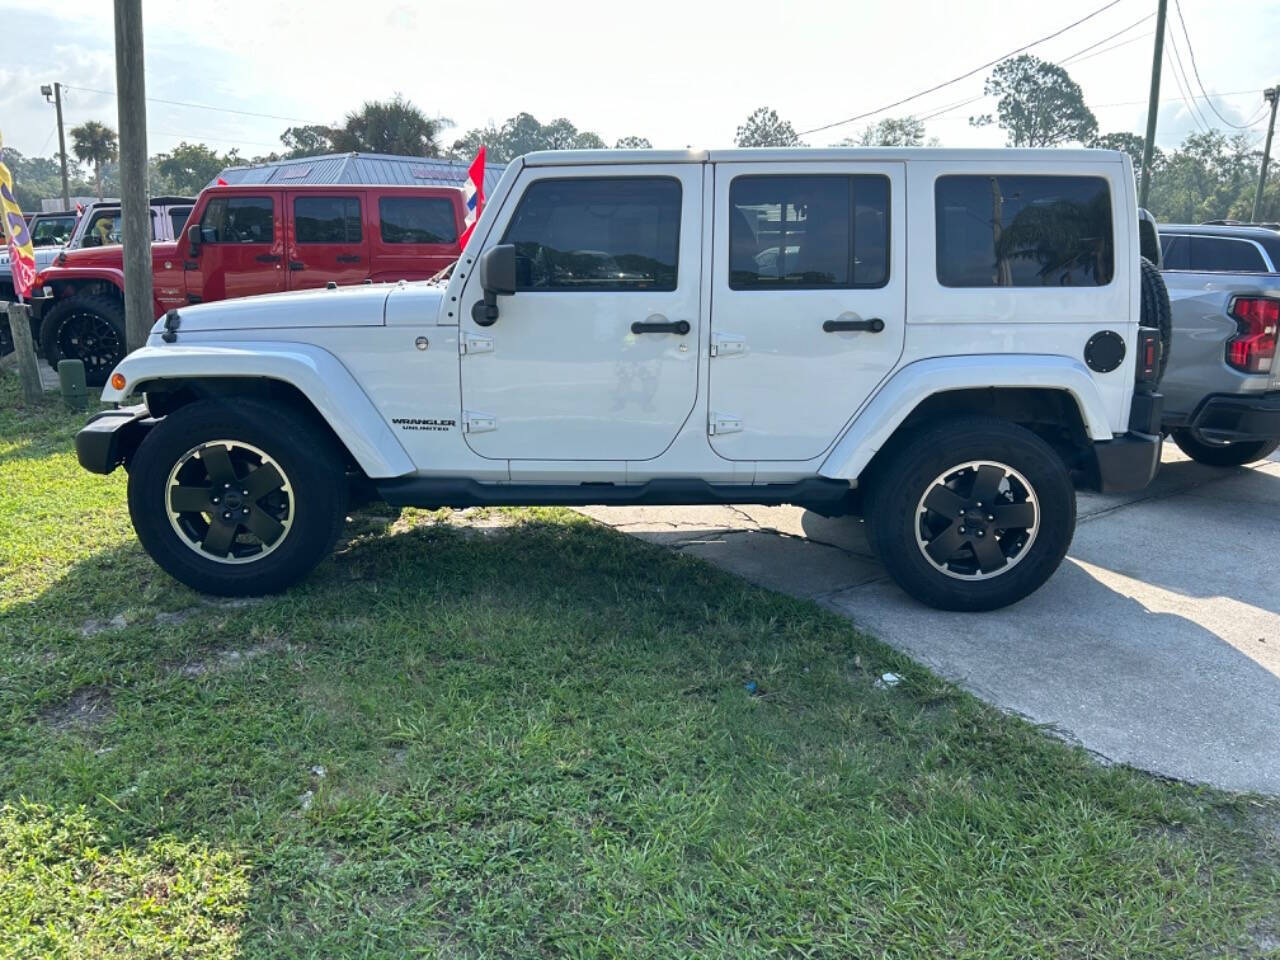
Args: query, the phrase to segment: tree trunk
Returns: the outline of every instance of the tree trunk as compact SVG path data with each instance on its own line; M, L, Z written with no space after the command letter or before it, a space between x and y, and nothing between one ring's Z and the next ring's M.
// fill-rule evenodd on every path
M95 174L95 181L98 200L103 200L103 194L101 178L101 161L97 161L94 166Z

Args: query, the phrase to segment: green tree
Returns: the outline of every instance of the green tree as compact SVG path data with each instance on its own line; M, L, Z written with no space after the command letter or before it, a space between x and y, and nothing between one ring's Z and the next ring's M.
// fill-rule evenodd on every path
M322 125L301 125L288 127L282 134L280 138L286 149L284 156L288 158L304 157L327 154L334 152L333 140L335 132L333 127Z
M886 118L864 128L862 132L855 137L843 140L836 146L877 146L894 147L898 146L915 147L926 145L926 133L924 121L912 115L899 118ZM928 139L928 146L938 146L940 142L936 137Z
M449 121L439 118L430 118L410 101L398 94L390 101L366 101L359 110L348 114L342 127L333 130L331 140L333 149L339 152L367 152L407 156L434 157L440 155L438 137L442 129L449 125Z
M1027 53L998 63L984 85L984 94L998 98L996 120L990 114L969 118L973 126L984 126L996 122L1007 134L1009 147L1050 147L1070 143L1090 143L1097 135L1097 120L1085 103L1081 89L1063 68Z
M1208 132L1190 134L1177 149L1171 151L1153 173L1148 201L1149 208L1158 219L1165 222L1191 222L1232 217L1244 219L1249 218L1260 162L1260 152L1250 149L1247 138L1239 134L1229 137L1216 129Z
M766 107L758 107L737 130L735 137L735 144L740 147L781 147L804 146L790 122L782 120L773 109Z
M652 149L652 143L647 138L636 136L627 136L618 139L614 145L614 149Z
M524 154L538 150L597 149L608 147L602 138L594 132L580 130L566 118L558 118L544 125L531 114L523 112L504 121L501 127L490 126L471 129L455 141L449 151L449 156L453 159L465 162L473 158L481 145L486 147L487 158L493 162L504 163Z
M103 166L115 160L118 155L118 140L116 132L111 128L97 121L90 120L72 129L72 151L79 161L92 164L98 198L103 199Z
M152 157L153 174L163 179L165 189L176 193L195 195L219 174L226 166L232 165L240 159L234 150L225 157L203 144L193 144L182 141L168 153L161 153Z

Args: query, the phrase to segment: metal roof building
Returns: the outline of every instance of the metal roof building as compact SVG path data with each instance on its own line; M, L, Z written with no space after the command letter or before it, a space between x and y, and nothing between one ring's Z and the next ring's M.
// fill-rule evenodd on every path
M443 159L356 153L352 152L282 160L273 162L225 168L219 175L228 185L249 184L353 184L459 186L465 181L469 164ZM487 194L495 187L506 165L487 163L485 171L485 190ZM209 185L216 183L216 177Z

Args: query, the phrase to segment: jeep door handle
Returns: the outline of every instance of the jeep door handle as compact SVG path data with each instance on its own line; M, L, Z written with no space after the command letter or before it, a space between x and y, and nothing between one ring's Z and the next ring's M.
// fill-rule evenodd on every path
M275 254L260 254L255 257L256 262L267 263L274 263L278 262L283 258L279 255Z
M857 331L877 333L883 331L885 327L884 321L878 317L864 320L846 320L842 319L828 320L823 323L822 328L825 332Z
M647 320L633 322L630 328L632 333L636 334L649 333L674 333L682 336L688 334L692 328L687 320L667 321L659 321Z
M361 258L357 255L338 255L336 258L336 262L341 263L359 263Z

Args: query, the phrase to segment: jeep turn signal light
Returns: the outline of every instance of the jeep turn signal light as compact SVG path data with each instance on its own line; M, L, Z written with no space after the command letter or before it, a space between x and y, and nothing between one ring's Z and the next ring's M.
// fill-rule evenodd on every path
M111 375L110 382L113 389L117 391L124 391L127 382L125 376L118 372L116 372Z
M1277 332L1280 327L1280 300L1262 297L1242 297L1233 299L1228 313L1237 321L1238 333L1227 342L1226 355L1227 363L1234 368L1247 373L1269 373L1276 353L1277 341Z

